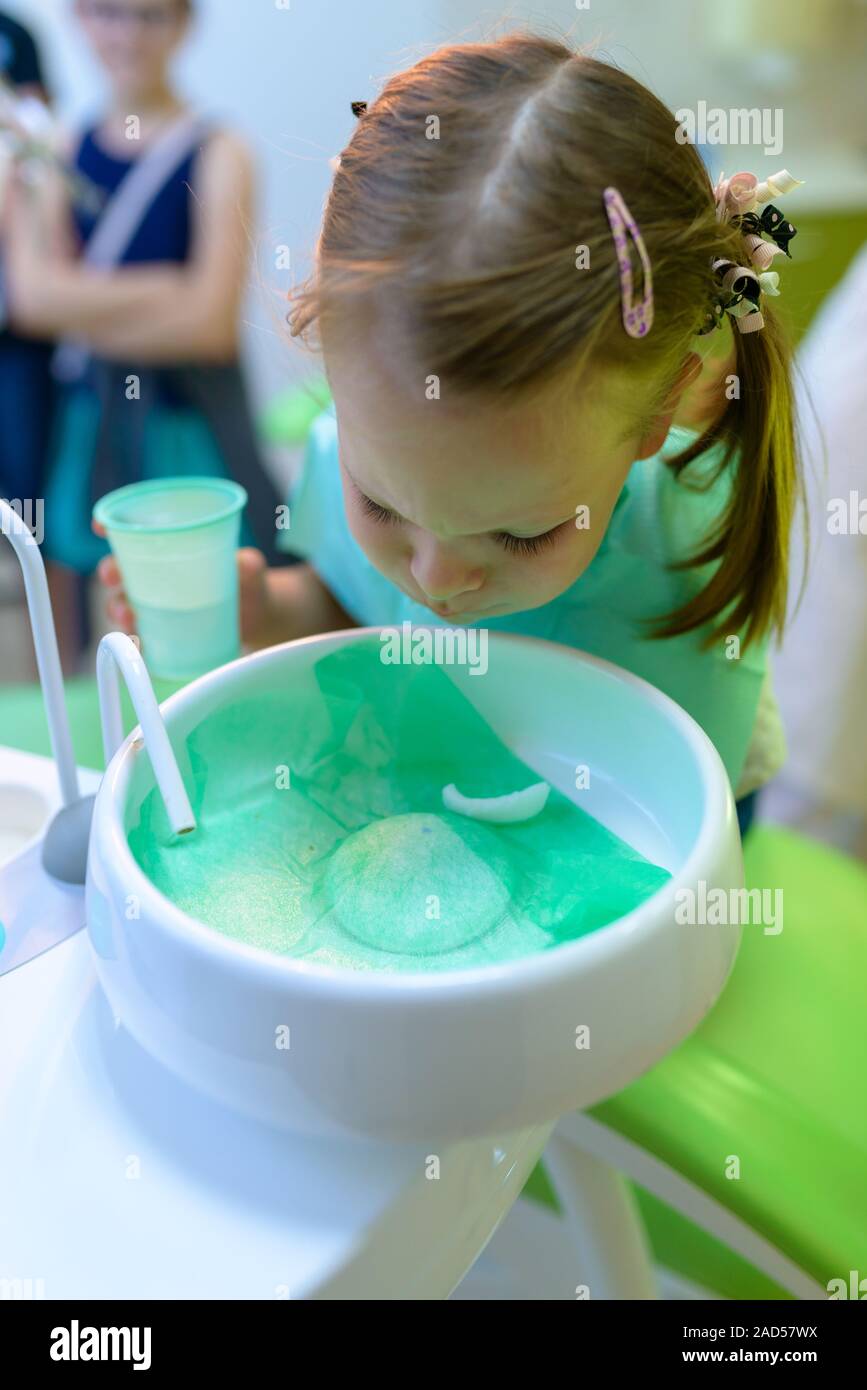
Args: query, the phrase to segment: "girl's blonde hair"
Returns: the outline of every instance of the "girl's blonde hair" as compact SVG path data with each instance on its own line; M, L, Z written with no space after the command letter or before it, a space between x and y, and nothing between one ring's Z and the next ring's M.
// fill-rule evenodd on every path
M539 394L587 365L625 367L647 381L647 393L636 392L636 424L647 424L664 400L717 289L710 264L715 257L750 265L739 228L718 222L709 176L693 145L677 142L675 118L653 94L627 74L546 37L517 32L494 42L446 46L390 80L362 117L339 163L327 203L313 276L292 294L291 332L306 339L310 326L357 309L402 336L406 352L460 396L510 401ZM660 618L651 635L672 636L715 623L705 641L742 630L745 644L784 624L788 539L797 489L789 348L765 297L763 331L734 336L738 390L714 423L668 465L677 476L712 445L722 445L720 470L733 469L728 504L714 531L680 569L717 562L709 582L680 608ZM623 331L617 259L601 193L616 185L641 230L652 266L655 319L648 337L635 341ZM576 273L577 246L587 247L586 268ZM635 256L636 298L644 291Z

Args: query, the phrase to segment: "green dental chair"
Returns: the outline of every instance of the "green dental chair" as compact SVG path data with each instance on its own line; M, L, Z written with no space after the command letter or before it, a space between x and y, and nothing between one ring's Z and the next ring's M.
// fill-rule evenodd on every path
M739 1299L867 1297L867 1033L864 1001L867 978L867 868L787 830L759 825L746 836L746 886L782 891L783 931L766 935L762 926L746 926L732 976L716 1006L687 1042L629 1087L584 1115L566 1117L523 1195L548 1207L570 1224L576 1271L597 1265L600 1241L616 1264L630 1255L636 1268L610 1274L608 1297L655 1297L648 1275L651 1260L703 1295ZM586 1165L598 1162L628 1177L615 1201L624 1210L597 1213L596 1230L569 1209L569 1153L584 1166L578 1178L587 1192ZM649 1245L643 1251L622 1235L630 1208Z

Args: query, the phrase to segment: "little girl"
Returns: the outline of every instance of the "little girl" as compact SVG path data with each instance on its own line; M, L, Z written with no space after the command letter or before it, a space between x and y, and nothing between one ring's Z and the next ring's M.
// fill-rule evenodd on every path
M544 637L608 658L654 683L685 707L714 739L740 798L770 777L783 758L764 670L767 636L784 621L787 543L796 488L791 387L783 336L765 302L779 277L764 272L795 231L767 201L795 186L785 171L767 185L743 174L713 188L694 146L680 142L674 116L632 77L546 38L518 33L496 42L446 47L393 78L360 119L335 172L311 280L293 295L292 332L303 336L316 323L334 403L313 426L302 479L291 501L290 547L309 564L271 571L256 552L240 553L244 636L255 647L356 623L475 625ZM715 327L726 353L698 356ZM120 595L111 610L115 621L132 622ZM103 578L118 583L116 567L106 561Z

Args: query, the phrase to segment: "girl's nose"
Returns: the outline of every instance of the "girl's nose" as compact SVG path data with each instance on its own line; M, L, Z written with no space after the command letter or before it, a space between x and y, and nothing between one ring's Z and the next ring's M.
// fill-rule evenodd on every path
M461 595L474 592L481 588L484 582L484 574L480 567L471 564L452 548L445 546L431 537L426 537L424 541L416 546L410 565L410 571L416 583L428 599L437 602L448 602Z

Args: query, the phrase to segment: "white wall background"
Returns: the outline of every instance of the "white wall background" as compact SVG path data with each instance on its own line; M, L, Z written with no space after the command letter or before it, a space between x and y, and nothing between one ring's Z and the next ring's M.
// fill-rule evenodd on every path
M711 106L783 107L786 145L774 167L785 165L808 182L798 201L836 205L867 204L867 88L863 76L867 37L867 0L591 0L585 9L571 0L489 6L470 0L333 0L284 0L198 0L198 19L177 69L182 88L198 106L246 133L258 159L260 179L259 267L272 288L252 286L245 343L259 401L314 365L282 332L272 247L289 244L296 275L306 271L331 173L327 160L347 141L353 122L349 101L373 97L383 78L445 42L475 40L520 24L586 41L599 37L601 52L648 84L674 109L705 101ZM37 34L62 114L75 122L99 107L99 80L70 17L70 0L2 0L3 7L23 18ZM771 173L762 156L741 150L719 158L727 171L750 166Z

